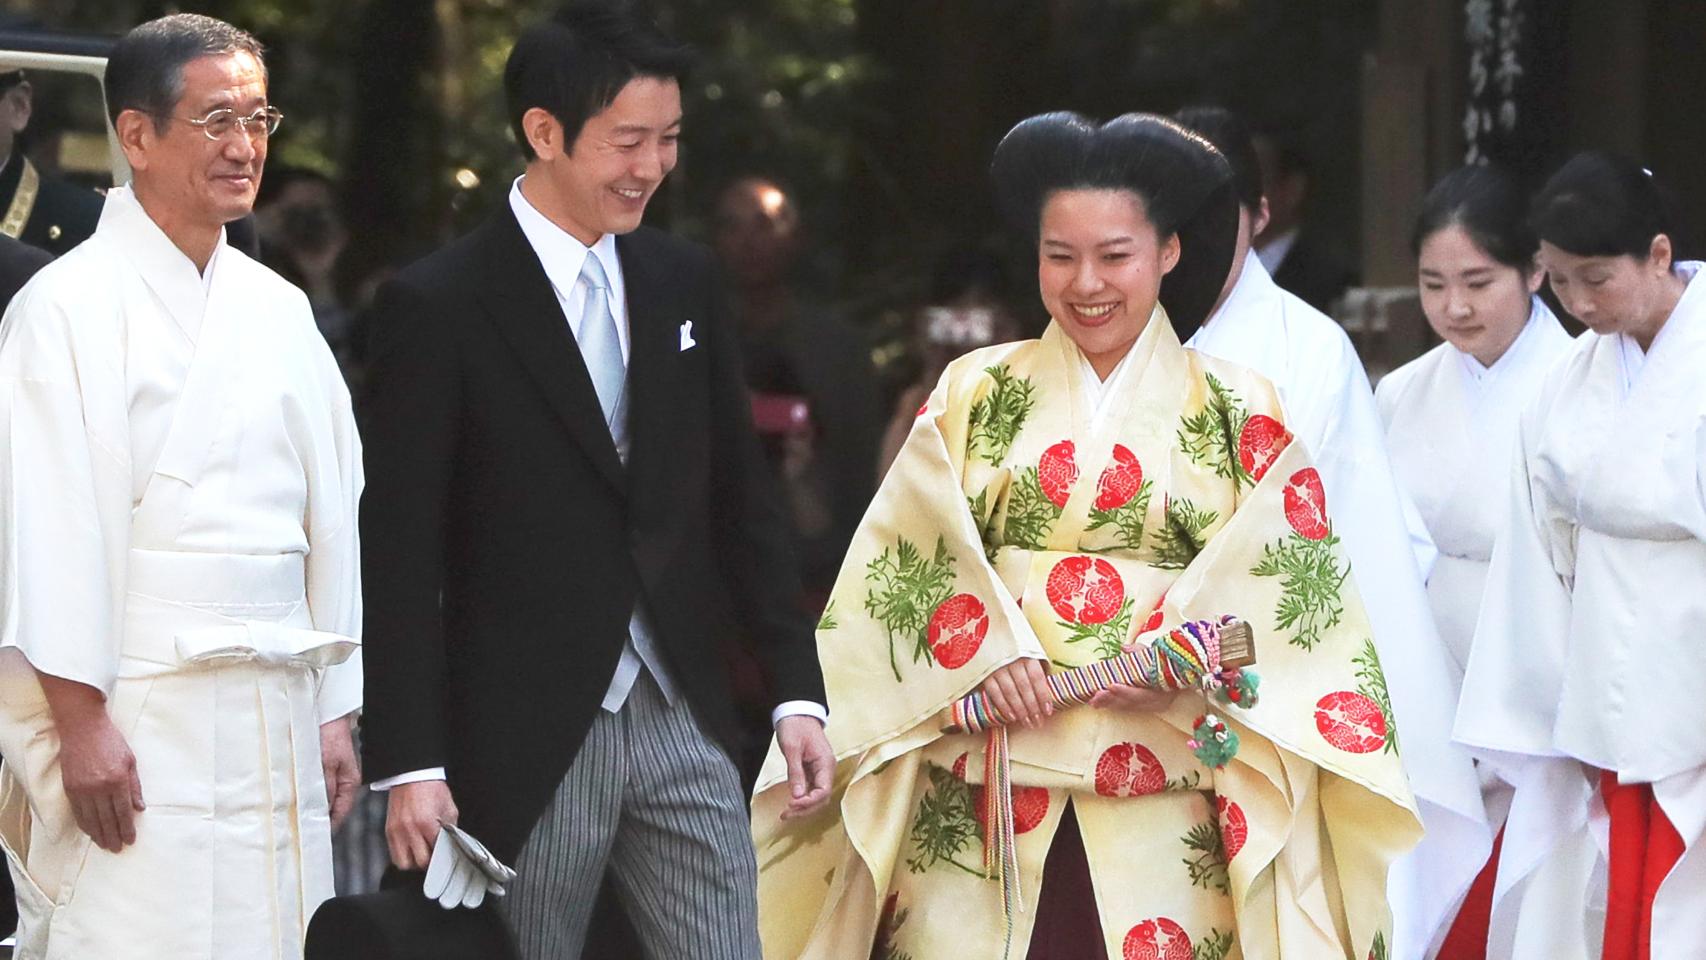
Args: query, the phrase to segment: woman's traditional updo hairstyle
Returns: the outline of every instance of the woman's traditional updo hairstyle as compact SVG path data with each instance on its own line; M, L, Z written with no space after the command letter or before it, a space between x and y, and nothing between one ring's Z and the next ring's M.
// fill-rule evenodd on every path
M1630 159L1596 151L1577 153L1547 182L1533 202L1531 222L1540 239L1570 254L1583 257L1626 256L1646 260L1655 236L1664 234L1677 244L1675 205L1670 193L1648 171Z
M1224 285L1235 249L1239 205L1227 162L1209 142L1170 120L1150 114L1126 114L1099 125L1077 114L1057 111L1020 121L1001 141L994 154L992 174L1000 206L1014 229L1034 245L1039 239L1042 208L1054 193L1066 190L1124 190L1137 196L1161 240L1178 233L1181 250L1179 262L1161 283L1160 300L1182 341L1206 320Z
M1487 165L1469 165L1456 170L1439 180L1425 198L1412 235L1412 252L1419 256L1424 243L1436 233L1453 226L1459 226L1479 248L1495 261L1529 276L1536 268L1534 259L1539 241L1528 219L1528 196L1516 179L1501 169Z

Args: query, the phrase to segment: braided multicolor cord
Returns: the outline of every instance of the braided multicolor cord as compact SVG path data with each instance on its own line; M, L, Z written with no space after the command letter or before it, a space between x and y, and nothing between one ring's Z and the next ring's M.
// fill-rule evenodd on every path
M1098 692L1119 684L1162 690L1200 689L1206 693L1237 690L1236 694L1228 692L1226 699L1246 707L1254 705L1255 677L1249 670L1221 671L1220 629L1234 622L1234 618L1224 617L1219 620L1188 621L1163 636L1113 657L1049 675L1046 679L1056 706L1071 706L1086 703ZM1009 722L990 705L982 692L975 692L952 704L945 732L975 733L1002 726Z

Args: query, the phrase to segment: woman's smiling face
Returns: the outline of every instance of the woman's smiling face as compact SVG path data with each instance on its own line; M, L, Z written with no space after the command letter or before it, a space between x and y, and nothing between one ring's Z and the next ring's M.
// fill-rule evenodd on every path
M1181 250L1177 234L1162 238L1148 217L1141 197L1131 191L1104 189L1073 189L1054 192L1044 203L1041 220L1038 269L1040 295L1050 315L1082 351L1100 377L1106 378L1141 334L1157 302L1162 279L1177 264Z

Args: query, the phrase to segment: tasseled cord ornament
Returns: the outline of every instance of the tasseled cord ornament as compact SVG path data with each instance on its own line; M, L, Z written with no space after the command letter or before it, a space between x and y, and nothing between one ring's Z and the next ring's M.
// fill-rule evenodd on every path
M1259 675L1249 668L1257 660L1253 633L1248 624L1228 615L1215 620L1188 621L1155 640L1137 645L1115 657L1048 675L1053 705L1068 708L1088 702L1098 692L1120 684L1172 691L1196 689L1223 705L1251 708L1258 702ZM991 879L1001 880L1009 950L1013 915L1024 908L1020 896L1006 718L989 704L983 693L974 692L949 707L943 718L943 733L989 733L985 759L985 823L984 866ZM1239 744L1237 734L1218 716L1209 711L1196 719L1188 745L1204 764L1220 770L1235 757Z

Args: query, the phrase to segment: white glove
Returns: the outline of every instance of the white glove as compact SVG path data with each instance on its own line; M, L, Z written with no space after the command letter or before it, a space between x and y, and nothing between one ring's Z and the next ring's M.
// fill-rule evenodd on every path
M504 896L506 884L513 880L516 872L503 864L473 837L455 826L443 825L437 838L423 885L423 893L446 909L479 907L487 895Z

